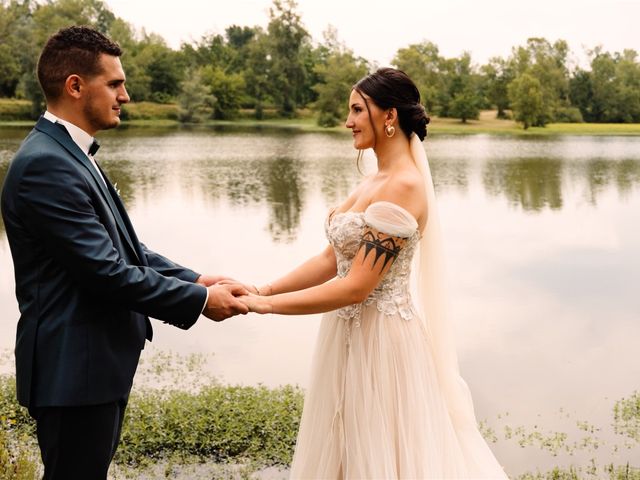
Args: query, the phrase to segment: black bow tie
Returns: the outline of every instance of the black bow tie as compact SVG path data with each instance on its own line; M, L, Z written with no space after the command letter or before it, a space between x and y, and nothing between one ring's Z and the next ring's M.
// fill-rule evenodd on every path
M94 139L88 151L88 154L92 156L94 156L98 150L100 146L99 142L95 139Z

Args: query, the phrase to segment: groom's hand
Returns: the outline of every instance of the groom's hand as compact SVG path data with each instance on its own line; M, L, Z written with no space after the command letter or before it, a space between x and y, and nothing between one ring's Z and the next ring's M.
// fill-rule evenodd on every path
M195 283L208 287L215 285L221 282L234 283L238 283L229 277L218 275L201 275L196 279Z
M244 295L248 294L247 290L242 286L238 284L232 284L230 285L213 285L208 287L209 294L206 307L203 312L205 316L215 321L221 321L231 316L239 314L245 314L249 311L248 307L237 299L236 296Z

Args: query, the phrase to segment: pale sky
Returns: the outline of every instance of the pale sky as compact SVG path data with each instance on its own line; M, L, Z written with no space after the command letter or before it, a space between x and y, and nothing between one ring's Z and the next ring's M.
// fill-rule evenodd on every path
M625 47L640 51L640 0L539 0L528 2L515 0L298 0L298 8L305 26L315 41L322 41L322 33L330 23L337 28L340 39L358 55L383 65L390 63L397 49L428 39L439 46L441 54L449 58L470 50L474 63L483 63L493 56L509 56L512 46L524 44L528 37L539 36L551 41L566 39L577 61L584 62L584 49L600 45L610 51L622 51ZM266 27L271 0L184 0L169 2L154 0L105 0L113 12L139 28L162 35L171 47L178 48L181 42L195 40L208 33L223 33L226 27L233 24Z

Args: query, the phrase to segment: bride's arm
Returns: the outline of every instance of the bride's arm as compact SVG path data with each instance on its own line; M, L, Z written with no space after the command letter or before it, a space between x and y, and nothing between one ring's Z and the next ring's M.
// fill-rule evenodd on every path
M268 296L296 291L305 289L322 284L335 277L337 272L336 258L334 250L332 246L328 245L323 252L311 258L284 276L276 280L261 286L257 290L258 295ZM344 211L352 207L359 194L362 189L363 182L352 192L342 205L334 209Z
M324 283L335 277L337 270L335 253L330 244L321 253L311 258L284 276L268 284L262 286L257 289L259 294L264 295L274 295L301 290Z
M303 290L281 293L268 297L251 296L241 298L249 307L253 311L260 313L297 314L309 314L325 312L364 301L374 289L391 266L405 242L405 238L397 237L379 232L373 228L369 227L364 231L360 248L353 261L352 266L347 276L312 286ZM279 289L283 285L277 284Z

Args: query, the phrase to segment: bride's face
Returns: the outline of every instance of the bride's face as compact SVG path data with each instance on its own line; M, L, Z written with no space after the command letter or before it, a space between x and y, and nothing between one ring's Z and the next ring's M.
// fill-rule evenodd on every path
M383 136L384 118L384 112L374 103L372 99L365 94L361 94L355 90L352 89L349 100L349 113L344 127L352 130L354 148L359 149L373 148L376 143L376 138ZM375 135L373 129L375 125L376 130Z

